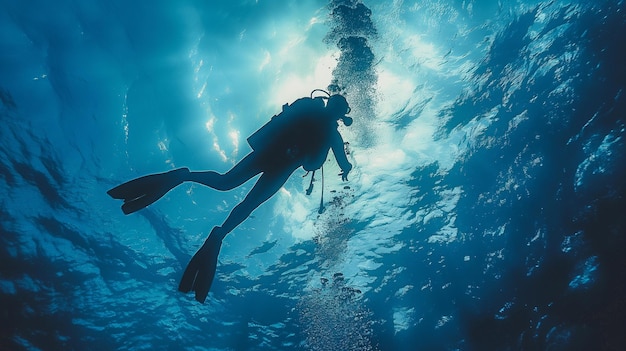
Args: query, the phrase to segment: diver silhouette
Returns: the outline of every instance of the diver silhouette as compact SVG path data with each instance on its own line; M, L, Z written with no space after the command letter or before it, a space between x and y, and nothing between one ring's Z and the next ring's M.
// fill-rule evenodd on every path
M194 291L196 300L204 304L216 271L217 261L223 238L247 218L256 208L269 199L282 187L294 171L300 167L308 171L313 171L320 168L327 158L328 152L331 148L336 160L342 171L340 175L345 182L352 167L345 154L343 138L337 129L339 119L347 126L352 125L352 118L345 116L351 111L348 102L342 95L331 95L322 90L316 89L311 93L311 97L300 98L289 105L285 104L282 111L247 139L253 150L224 175L214 171L203 171L193 172L186 168L181 168L162 173L147 175L122 184L107 192L112 198L125 200L122 209L125 214L133 213L155 202L176 186L188 181L195 182L222 191L232 190L260 173L261 175L244 199L234 207L221 226L215 226L202 246L191 259L177 288L182 292ZM316 91L323 91L327 96L312 97Z

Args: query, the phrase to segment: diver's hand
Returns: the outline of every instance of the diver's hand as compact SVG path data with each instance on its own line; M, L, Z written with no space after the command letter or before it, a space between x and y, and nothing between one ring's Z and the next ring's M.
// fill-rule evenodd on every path
M343 172L343 171L337 175L341 176L342 181L348 181L348 172Z
M350 166L346 169L342 169L342 172L338 174L341 176L342 181L348 181L348 175L352 168L352 165L348 165Z

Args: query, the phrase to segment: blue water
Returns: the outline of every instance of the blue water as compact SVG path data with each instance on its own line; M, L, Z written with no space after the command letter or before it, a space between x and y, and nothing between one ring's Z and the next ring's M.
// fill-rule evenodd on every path
M625 215L626 18L624 1L363 1L146 1L84 0L78 1L0 0L0 305L0 350L624 350L626 271ZM323 187L319 173L312 196L304 195L309 180L298 170L284 188L224 240L215 282L204 306L176 289L183 269L213 226L220 223L251 187L251 182L229 193L184 183L149 208L125 217L105 191L131 178L184 166L192 169L226 171L250 151L245 139L287 103L333 83L342 88L353 108L354 125L340 128L355 167L348 183L341 183L334 159L326 162ZM325 212L317 214L322 195Z

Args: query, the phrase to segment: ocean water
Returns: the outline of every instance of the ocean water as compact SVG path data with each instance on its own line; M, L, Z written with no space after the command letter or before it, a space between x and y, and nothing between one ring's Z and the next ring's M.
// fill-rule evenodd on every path
M624 350L625 340L626 225L625 216L626 17L624 1L400 1L236 1L0 0L0 350ZM246 194L253 182L227 193L185 183L145 210L125 216L105 190L138 176L185 166L195 170L226 171L251 150L245 139L287 103L331 84L340 87L352 105L353 126L340 128L354 167L347 183L335 175L340 171L332 157L317 174L312 195L305 194L309 179L298 169L281 190L224 240L215 281L205 305L176 289L186 263L210 232Z

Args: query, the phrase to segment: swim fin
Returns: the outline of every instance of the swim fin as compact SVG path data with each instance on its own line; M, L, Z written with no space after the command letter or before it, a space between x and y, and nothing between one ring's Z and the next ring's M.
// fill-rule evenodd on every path
M199 302L204 303L209 291L216 272L217 262L222 241L217 235L210 235L202 246L196 253L187 266L179 284L178 290L182 292L187 293L191 291L195 291L195 299ZM216 226L211 234L215 232Z
M106 192L114 199L121 199L125 201L122 207L123 214L130 214L146 207L159 199L172 189L182 183L189 174L189 169L185 167L162 173L147 175L124 183Z

